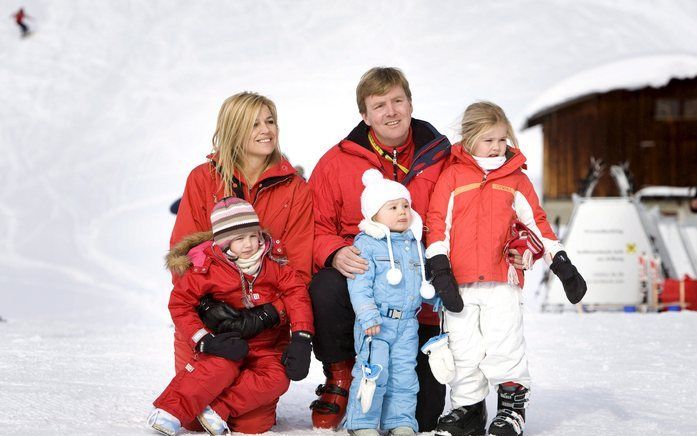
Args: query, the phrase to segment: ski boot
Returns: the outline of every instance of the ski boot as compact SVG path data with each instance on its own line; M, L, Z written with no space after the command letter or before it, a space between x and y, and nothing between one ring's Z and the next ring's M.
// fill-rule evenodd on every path
M354 358L330 364L323 364L324 372L327 378L325 383L318 386L315 393L321 398L313 401L311 405L313 427L324 429L337 429L341 423L344 417L348 400L349 390L352 379L351 372L355 361Z
M416 432L410 427L405 426L401 426L390 430L389 431L387 436L415 436Z
M210 406L207 406L201 414L196 417L207 433L211 435L229 435L230 431L226 421L221 418Z
M525 411L529 398L529 389L517 383L508 382L498 386L498 410L496 415L489 428L489 434L493 436L522 436L525 425Z
M478 403L453 409L450 413L440 418L435 431L435 436L482 436L486 434L486 429L487 413L485 399Z
M374 429L357 429L353 430L348 430L348 432L349 436L380 436L380 434L378 430Z
M179 419L162 409L156 408L150 414L147 421L148 425L158 432L168 436L174 436L182 427Z

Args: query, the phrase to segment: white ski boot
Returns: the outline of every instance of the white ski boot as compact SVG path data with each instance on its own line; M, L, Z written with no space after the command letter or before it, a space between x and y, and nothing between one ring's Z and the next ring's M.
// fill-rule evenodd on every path
M148 425L157 431L168 436L174 436L181 428L181 424L178 418L163 410L156 407L150 414L147 421Z
M414 430L410 427L405 426L401 426L390 430L388 433L388 436L415 436L416 434Z
M204 429L211 435L229 435L230 431L228 426L226 422L209 406L207 406L202 413L197 416L198 420Z

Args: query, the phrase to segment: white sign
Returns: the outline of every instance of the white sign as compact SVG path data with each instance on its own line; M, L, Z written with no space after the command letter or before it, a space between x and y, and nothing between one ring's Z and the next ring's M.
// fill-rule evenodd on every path
M627 198L583 198L575 207L564 243L567 254L587 282L588 291L580 304L625 305L636 305L641 303L643 297L639 277L639 256L643 253L651 253L651 247L635 205ZM551 274L547 286L548 291L546 305L570 304L566 298L561 283L557 277Z

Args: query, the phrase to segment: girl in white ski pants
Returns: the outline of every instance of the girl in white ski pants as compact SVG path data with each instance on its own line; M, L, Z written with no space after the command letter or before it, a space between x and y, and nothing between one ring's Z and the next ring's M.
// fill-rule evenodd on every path
M489 394L489 384L496 386L505 382L516 382L529 389L531 382L528 366L523 333L522 291L518 286L496 282L485 282L461 285L459 291L464 303L464 309L459 313L445 311L445 327L449 334L450 349L453 355L455 364L455 375L451 382L451 402L453 408L474 404L483 400Z

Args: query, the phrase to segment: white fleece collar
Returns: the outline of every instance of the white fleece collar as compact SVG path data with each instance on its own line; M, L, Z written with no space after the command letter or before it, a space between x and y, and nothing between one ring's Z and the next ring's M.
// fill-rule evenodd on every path
M387 280L389 284L395 285L401 282L402 274L400 270L395 266L391 240L391 232L387 226L369 219L364 219L358 225L359 229L368 235L378 240L385 238L387 239L387 245L390 264L390 269L387 274ZM420 270L422 278L420 292L423 298L430 299L435 295L435 290L431 284L427 282L425 274L425 261L422 250L420 241L422 233L423 225L421 218L415 211L412 211L412 222L410 229L416 241L417 249L421 266Z

